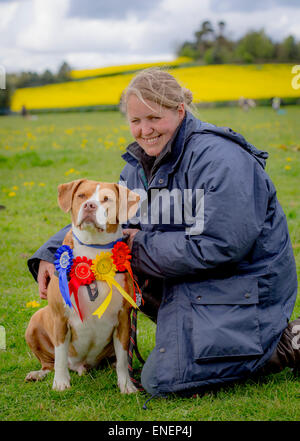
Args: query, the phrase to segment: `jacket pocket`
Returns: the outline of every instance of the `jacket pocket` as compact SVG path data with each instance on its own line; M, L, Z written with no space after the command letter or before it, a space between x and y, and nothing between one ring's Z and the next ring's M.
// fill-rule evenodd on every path
M258 286L256 278L246 277L231 277L231 278L219 280L208 280L188 287L191 295L193 328L192 333L194 360L200 362L213 359L232 357L248 357L261 355L263 351L261 344L260 332L257 307L258 299Z

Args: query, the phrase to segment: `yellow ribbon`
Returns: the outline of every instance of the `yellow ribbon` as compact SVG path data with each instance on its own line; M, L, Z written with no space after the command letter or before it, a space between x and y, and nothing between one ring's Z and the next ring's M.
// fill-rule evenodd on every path
M116 268L112 260L112 254L108 252L101 252L92 262L91 268L95 275L96 280L105 281L108 285L110 289L109 293L105 299L99 307L93 314L98 316L98 318L101 318L111 301L112 297L112 287L115 286L120 293L134 308L139 308L134 301L118 283L114 279L116 271Z

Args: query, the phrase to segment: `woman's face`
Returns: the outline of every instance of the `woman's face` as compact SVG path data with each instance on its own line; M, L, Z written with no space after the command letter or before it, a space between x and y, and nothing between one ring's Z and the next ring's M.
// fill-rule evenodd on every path
M183 119L185 114L184 103L180 104L176 110L169 109L151 101L145 100L144 104L136 95L132 94L129 98L127 104L127 115L129 122L131 132L133 136L142 149L150 156L158 156L173 135L176 129Z

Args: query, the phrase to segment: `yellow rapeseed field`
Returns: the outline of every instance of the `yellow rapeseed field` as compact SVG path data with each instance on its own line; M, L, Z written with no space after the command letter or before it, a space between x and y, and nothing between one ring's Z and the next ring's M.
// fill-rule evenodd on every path
M195 102L207 102L237 100L241 97L256 99L269 98L274 96L285 97L300 97L300 90L293 89L291 84L293 76L291 72L293 66L289 64L267 64L263 65L216 65L185 67L172 69L171 72L182 85L190 89L193 93ZM122 92L127 86L134 74L120 74L91 79L30 88L17 89L12 98L12 111L20 111L24 104L28 109L59 108L68 108L84 106L109 105L115 105L119 103Z
M70 71L70 77L73 79L80 79L84 78L100 76L105 75L109 75L131 71L136 71L152 67L165 66L163 65L170 66L175 66L191 62L191 59L187 57L179 57L172 61L168 62L144 63L125 65L104 67L95 69L75 70Z

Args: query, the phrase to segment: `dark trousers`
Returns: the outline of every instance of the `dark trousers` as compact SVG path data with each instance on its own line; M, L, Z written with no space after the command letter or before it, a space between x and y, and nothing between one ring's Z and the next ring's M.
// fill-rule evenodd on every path
M268 361L265 366L258 371L259 374L265 375L271 373L276 373L281 371L287 367L294 369L297 371L300 369L300 316L299 318L289 323L287 327L282 334L281 338L276 348L271 357Z

